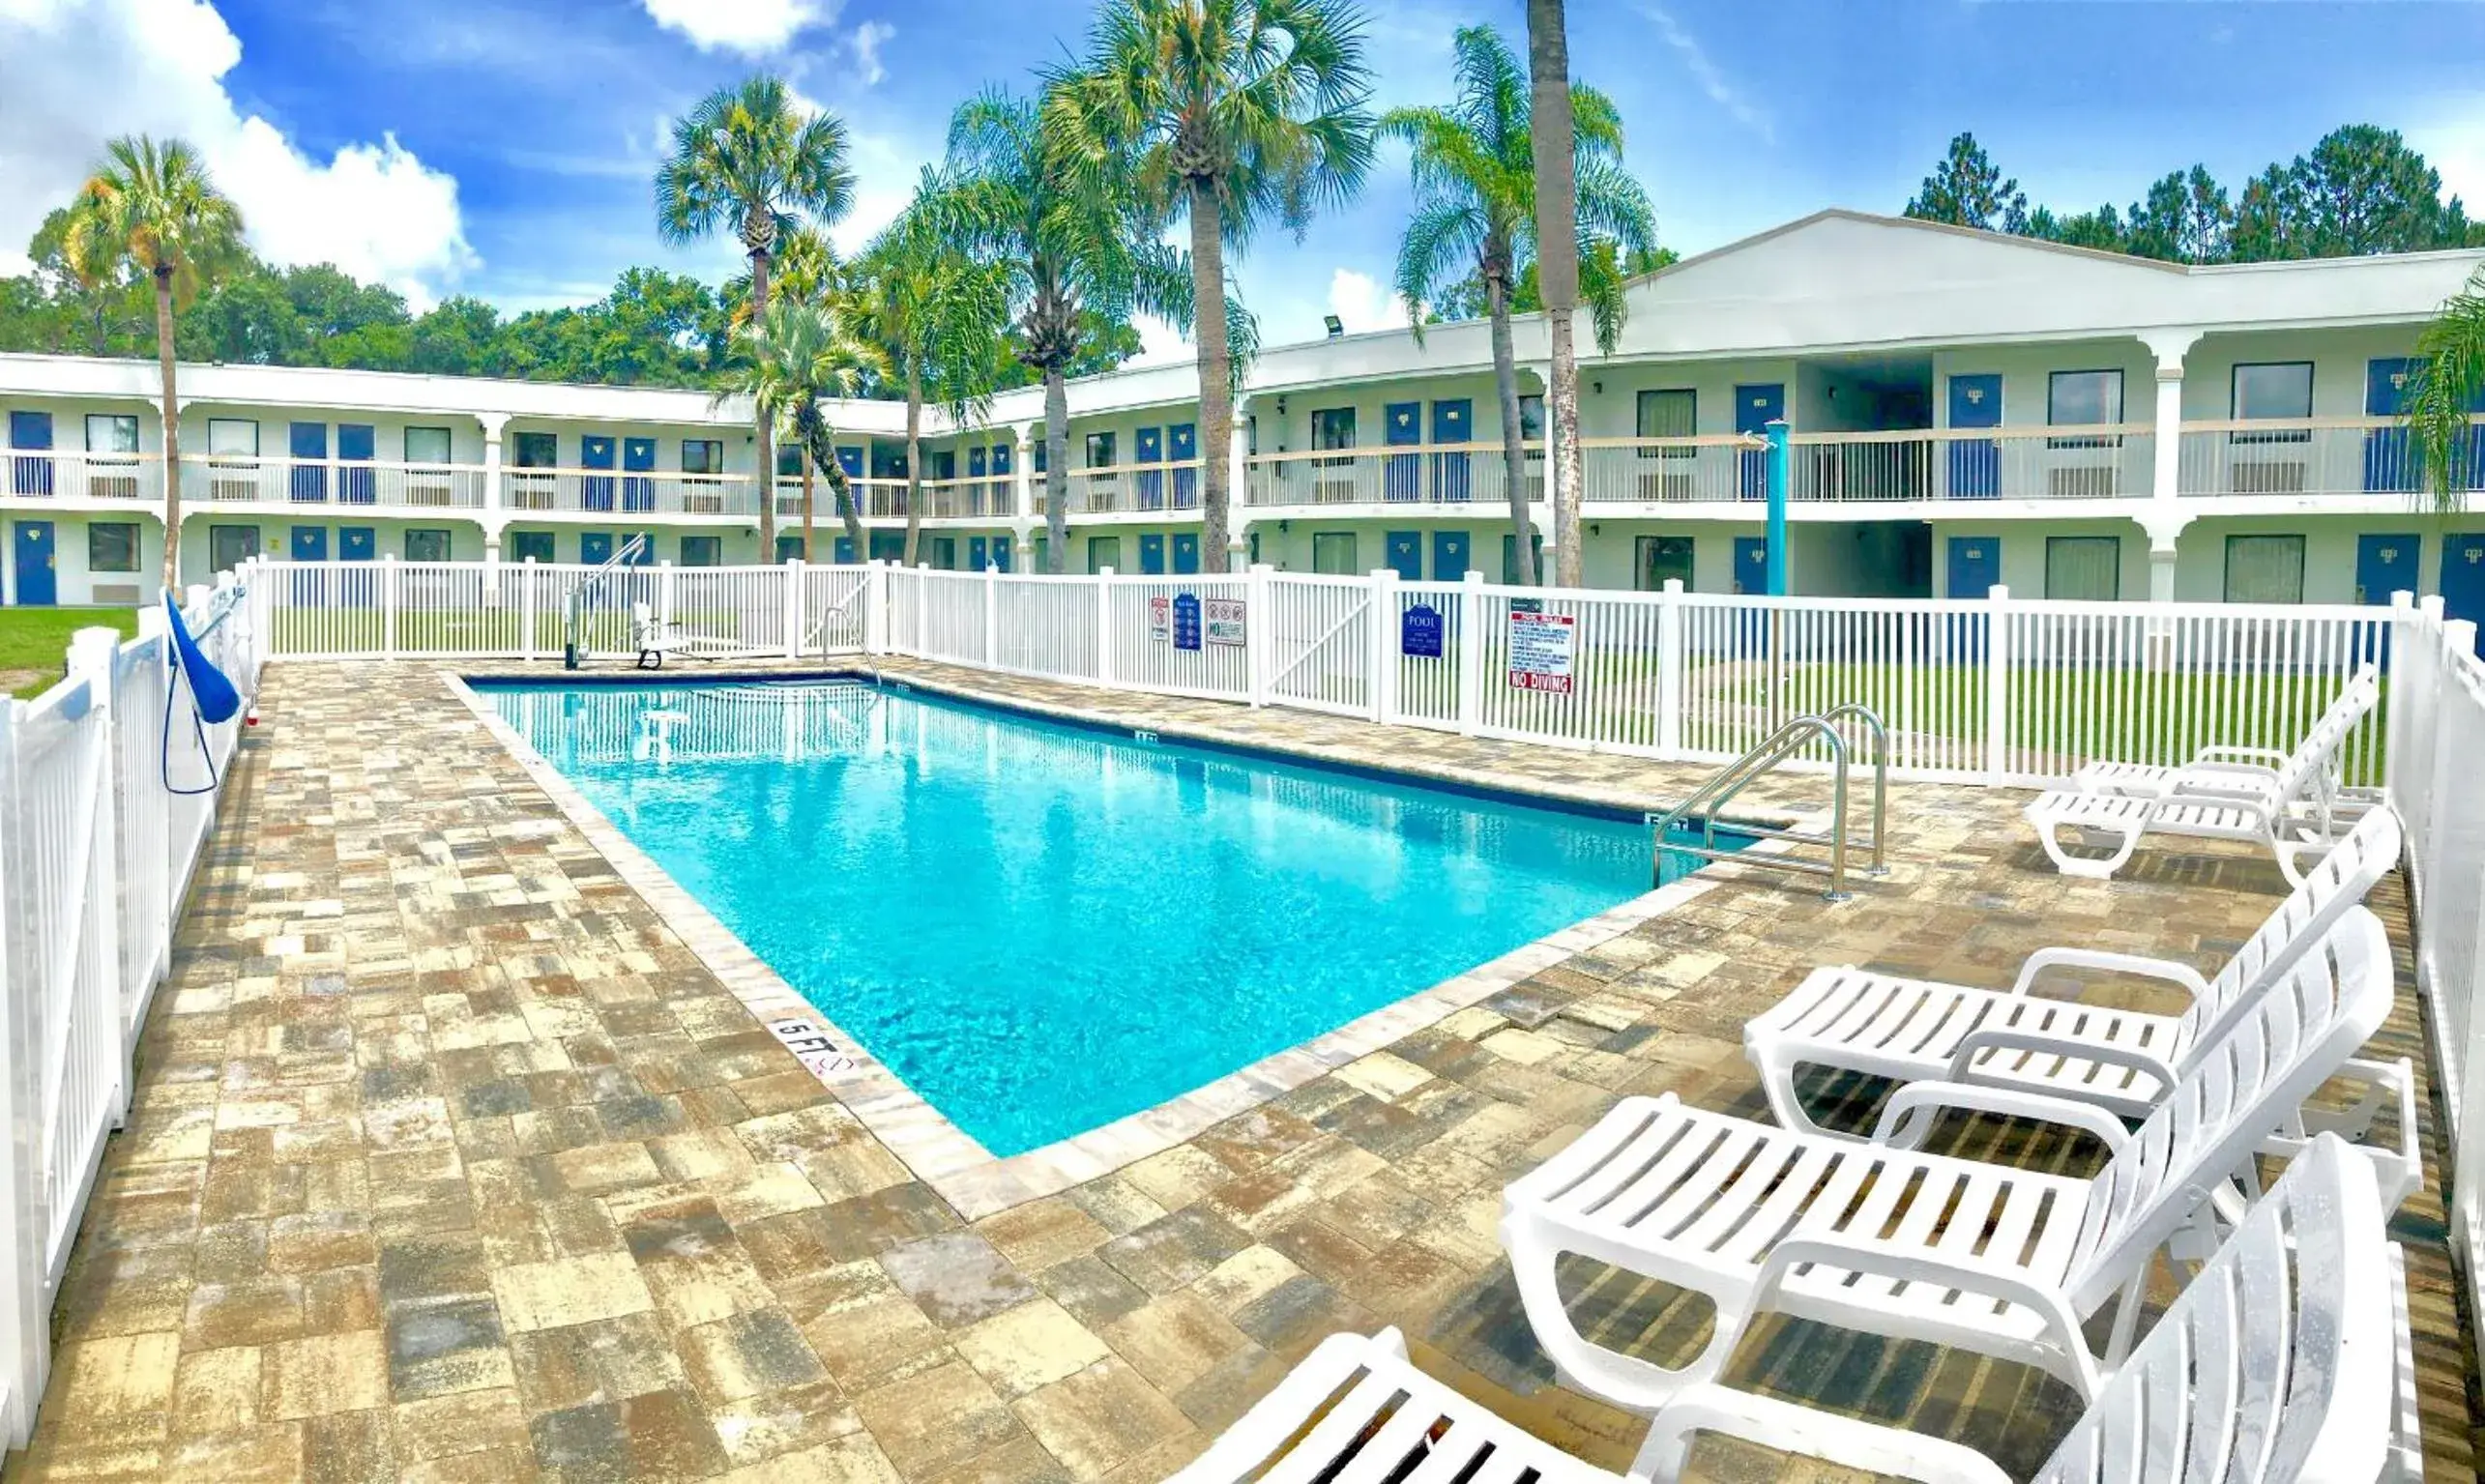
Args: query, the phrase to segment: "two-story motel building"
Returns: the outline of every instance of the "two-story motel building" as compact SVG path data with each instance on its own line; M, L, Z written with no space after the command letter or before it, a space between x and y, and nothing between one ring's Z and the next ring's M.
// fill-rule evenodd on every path
M1764 562L1764 459L1738 437L1783 417L1792 430L1790 568L1798 594L1875 597L2019 595L2091 599L2381 601L2398 587L2442 593L2453 613L2485 618L2485 516L2431 514L2394 418L2417 330L2485 259L2477 250L2194 269L1905 220L1831 210L1680 263L1636 282L1617 353L1582 362L1583 570L1593 587L1757 590ZM643 530L654 561L714 566L799 556L799 481L780 470L778 551L762 553L748 407L689 392L261 366L184 366L180 468L164 469L153 362L0 355L0 505L11 551L0 577L8 603L131 603L151 596L161 567L162 480L180 480L186 582L260 553L324 560L599 562ZM1126 369L1070 386L1067 570L1197 570L1200 459L1223 455L1234 469L1236 555L1294 570L1505 575L1513 553L1486 326L1475 323L1333 337L1270 349L1249 371L1230 450L1200 448L1191 367ZM1002 394L975 427L935 426L923 445L923 560L941 567L1038 569L1045 556L1040 389ZM902 406L860 401L833 407L839 461L862 494L869 551L854 553L821 486L815 551L822 560L899 554L905 493ZM1517 324L1535 538L1553 540L1542 484L1544 324ZM2478 436L2467 482L2485 489L2485 433Z

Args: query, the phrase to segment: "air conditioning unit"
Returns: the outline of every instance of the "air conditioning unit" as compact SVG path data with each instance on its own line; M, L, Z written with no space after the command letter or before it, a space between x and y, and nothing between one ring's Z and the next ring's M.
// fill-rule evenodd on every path
M2049 469L2049 495L2055 499L2114 499L2119 493L2119 467L2112 465L2083 465Z
M708 493L685 494L683 502L685 511L690 513L721 513L724 508L721 494ZM783 497L779 496L779 513L785 510ZM799 509L799 496L795 508Z
M88 494L94 498L134 500L139 496L139 483L136 474L116 472L107 474L99 470L90 473L88 480Z
M2262 457L2232 464L2230 468L2229 493L2251 495L2295 495L2304 493L2308 482L2308 466L2304 459Z
M412 506L434 507L446 507L453 504L453 492L450 483L425 480L418 476L407 484L407 503Z
M142 600L138 584L98 583L91 588L91 600L100 605L135 606Z
M1643 502L1686 502L1696 498L1696 483L1694 476L1686 472L1645 472L1638 477L1638 499ZM1531 480L1532 494L1541 489L1541 480Z
M1324 478L1315 481L1313 495L1314 503L1354 503L1359 498L1358 481L1351 477L1343 478Z

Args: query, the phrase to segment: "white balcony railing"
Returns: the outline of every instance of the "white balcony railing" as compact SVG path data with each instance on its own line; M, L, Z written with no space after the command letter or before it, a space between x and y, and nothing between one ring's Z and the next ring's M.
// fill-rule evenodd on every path
M485 479L482 467L467 465L424 465L219 455L184 455L181 461L181 489L185 502L215 504L239 503L361 505L402 508L480 508L484 505Z
M506 508L521 510L595 513L705 514L750 517L757 515L757 502L748 477L736 475L710 476L663 472L631 473L577 469L509 469L504 471ZM480 493L482 470L471 470L477 477L476 490Z
M1140 513L1155 511L1191 511L1200 509L1201 461L1194 459L1120 465L1073 470L1068 475L1068 509L1071 514ZM1038 502L1041 504L1040 476L1034 476L1038 487Z
M1246 462L1244 503L1252 507L1499 503L1506 501L1507 484L1503 448L1499 443L1385 446L1381 448L1291 451L1253 456ZM1530 445L1527 463L1531 501L1544 499L1543 445Z
M1798 433L1790 441L1790 499L1806 502L1869 503L1946 501L2072 501L2149 498L2152 491L2154 433L2146 425L2101 424L2071 426L2011 426L1984 429L1936 429L1866 433Z
M1014 511L1013 477L1003 476L923 482L920 487L924 519L1009 519ZM907 481L901 478L849 480L864 518L878 520L904 519L907 513ZM801 482L799 477L780 477L776 484L779 516L799 515L801 508ZM835 512L834 497L825 479L815 479L814 516L827 519Z
M2413 495L2420 489L2419 465L2412 434L2393 419L2350 419L2186 422L2180 442L2178 489L2183 497ZM2479 420L2454 467L2463 474L2466 490L2485 490L2485 420Z
M82 499L159 502L161 494L161 461L160 453L103 454L72 451L0 451L0 495L12 499Z

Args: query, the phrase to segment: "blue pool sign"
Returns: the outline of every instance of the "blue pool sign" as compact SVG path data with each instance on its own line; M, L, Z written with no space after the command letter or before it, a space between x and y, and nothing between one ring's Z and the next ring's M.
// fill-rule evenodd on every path
M1175 596L1172 606L1173 629L1173 647L1177 650L1199 651L1202 646L1202 610L1200 598L1195 594L1182 593Z
M1426 604L1416 604L1404 609L1401 626L1401 646L1403 655L1412 657L1444 657L1444 620L1441 611Z

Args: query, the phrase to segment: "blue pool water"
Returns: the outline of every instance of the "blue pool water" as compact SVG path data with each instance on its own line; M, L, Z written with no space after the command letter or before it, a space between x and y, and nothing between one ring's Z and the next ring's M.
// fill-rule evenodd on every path
M1148 1108L1647 890L1652 850L1646 826L1081 729L845 682L769 684L482 687L502 714L627 834L794 987L996 1156L1020 1152Z

